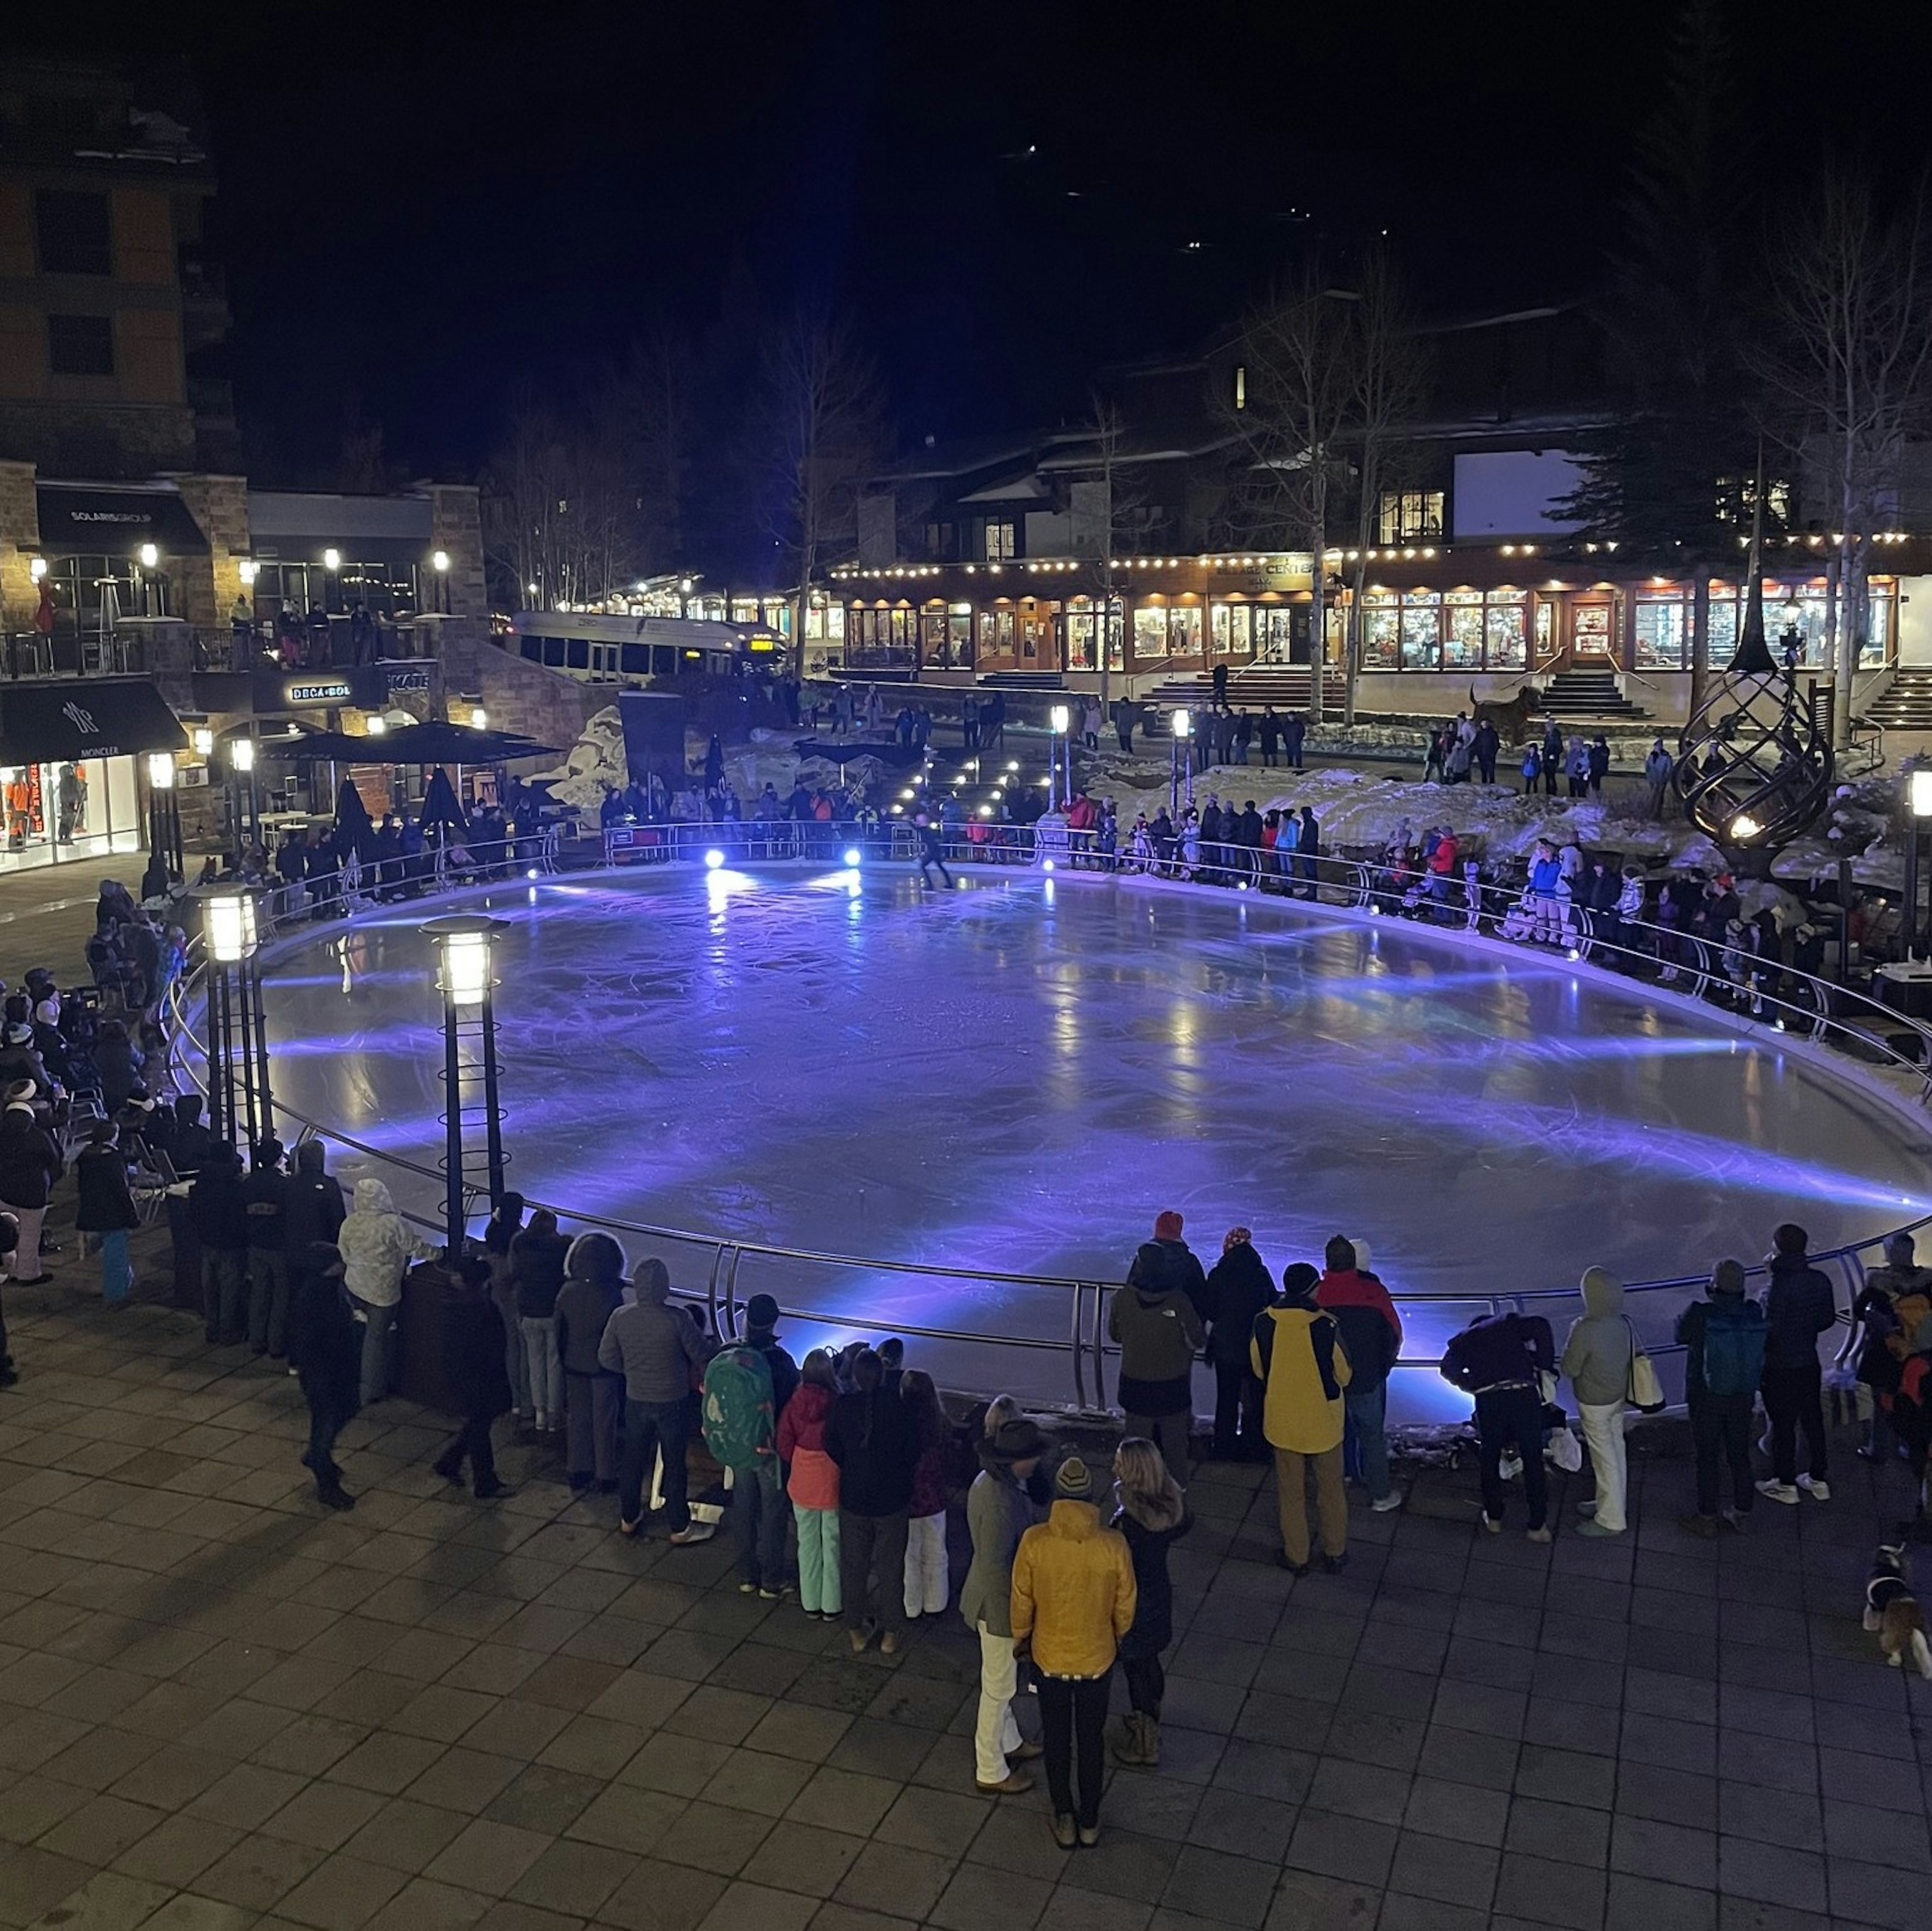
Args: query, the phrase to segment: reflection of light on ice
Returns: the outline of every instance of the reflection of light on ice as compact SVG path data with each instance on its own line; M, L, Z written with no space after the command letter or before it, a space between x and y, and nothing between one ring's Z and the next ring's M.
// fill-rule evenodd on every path
M565 1207L794 1247L1116 1282L1158 1208L1181 1208L1197 1252L1211 1264L1224 1228L1246 1223L1275 1274L1342 1229L1366 1235L1394 1292L1457 1297L1450 1309L1407 1302L1416 1351L1431 1353L1475 1310L1463 1297L1565 1287L1593 1262L1629 1280L1700 1270L1722 1253L1757 1254L1790 1201L1822 1248L1910 1217L1926 1159L1924 1131L1778 1042L1748 1039L1647 991L1522 958L1490 961L1424 929L1333 920L1274 900L1116 883L1096 876L962 868L958 892L921 893L914 869L876 863L857 874L826 864L671 867L602 883L548 883L532 910L520 882L502 894L498 1007L512 1185ZM416 915L316 935L267 986L279 1098L428 1168L440 1153L438 1012ZM1064 1297L984 1281L819 1268L743 1256L736 1292L770 1291L844 1333L860 1321L1031 1336L1060 1351L930 1344L964 1386L1008 1382L1028 1399L1068 1398ZM710 1278L716 1243L626 1237L631 1259L662 1251L681 1287ZM1422 1371L1401 1377L1434 1403L1462 1399ZM440 1210L435 1180L410 1178L414 1210ZM1545 1304L1560 1333L1574 1309Z

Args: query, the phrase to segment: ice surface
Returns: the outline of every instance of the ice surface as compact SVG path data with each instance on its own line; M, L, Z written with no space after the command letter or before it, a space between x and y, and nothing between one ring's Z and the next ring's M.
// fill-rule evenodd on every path
M1779 1219L1802 1221L1820 1247L1873 1234L1926 1211L1927 1135L1892 1105L1772 1037L1745 1039L1681 1001L1551 961L1233 893L1137 880L964 871L958 892L921 893L916 871L884 865L852 874L778 868L555 881L478 899L510 924L499 949L500 1051L513 1186L579 1209L812 1250L1116 1282L1160 1209L1175 1207L1209 1263L1228 1225L1246 1223L1270 1266L1319 1258L1330 1234L1365 1236L1396 1291L1480 1298L1571 1283L1592 1263L1633 1280L1690 1273L1729 1253L1755 1261ZM396 907L350 931L326 930L273 966L267 985L278 1099L400 1155L432 1164L440 1147L440 1014L418 910ZM844 1273L746 1260L737 1285L825 1314L1064 1339L1068 1310L1058 1294L968 1279ZM956 1382L1064 1398L1064 1357L956 1352ZM680 1285L704 1285L710 1250L668 1249ZM1420 1319L1420 1348L1469 1317L1466 1305ZM438 1190L422 1182L414 1204L434 1213Z

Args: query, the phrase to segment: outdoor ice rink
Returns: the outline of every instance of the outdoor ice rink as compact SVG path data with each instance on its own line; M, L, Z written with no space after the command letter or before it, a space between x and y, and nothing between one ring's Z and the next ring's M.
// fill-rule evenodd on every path
M1506 954L1395 921L1347 919L1244 893L1024 871L962 871L958 890L922 892L916 871L884 865L854 872L790 866L518 883L476 901L508 922L498 947L500 1052L512 1186L566 1207L794 1249L1117 1282L1160 1208L1181 1210L1191 1244L1210 1265L1228 1226L1246 1223L1270 1267L1320 1256L1330 1234L1364 1237L1394 1290L1453 1303L1409 1312L1413 1351L1429 1354L1474 1310L1457 1298L1570 1285L1593 1263L1633 1281L1696 1272L1726 1254L1756 1262L1779 1219L1801 1220L1818 1249L1876 1234L1931 1210L1928 1136L1903 1112L1772 1033L1743 1035L1682 1001L1529 952ZM277 1101L390 1153L429 1165L441 1148L440 1011L422 910L398 905L282 951L267 975ZM1065 1299L1052 1290L746 1259L737 1285L830 1316L1057 1339L1067 1333ZM955 1384L1066 1399L1065 1356L958 1346L943 1363ZM1460 1404L1427 1374L1398 1378L1396 1405L1408 1419ZM680 1285L704 1285L709 1250L664 1246ZM436 1186L388 1173L400 1201L434 1215ZM1677 1300L1636 1310L1658 1339ZM334 1163L346 1178L370 1168L346 1152Z

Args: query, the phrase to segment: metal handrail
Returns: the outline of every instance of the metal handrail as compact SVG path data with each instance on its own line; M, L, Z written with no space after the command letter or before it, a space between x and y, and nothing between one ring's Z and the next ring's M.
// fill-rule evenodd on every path
M707 1305L716 1332L736 1333L740 1307L736 1287L740 1264L746 1257L789 1267L967 1281L1045 1290L1067 1295L1069 1329L1065 1339L875 1321L791 1304L785 1310L793 1321L882 1334L887 1333L956 1343L1063 1354L1068 1358L1072 1411L1090 1411L1106 1402L1105 1363L1113 1349L1105 1337L1106 1297L1120 1283L842 1254L729 1237L532 1200L583 1227L711 1251L712 1264L706 1289L675 1288L679 1297ZM1377 912L1394 888L1372 862L1315 855L1316 880L1265 876L1261 855L1242 847L1213 847L1202 869L1243 873L1238 889L1340 886L1346 895L1340 907L1316 897L1324 909ZM274 1110L310 1135L322 1135L361 1157L442 1187L446 1180L441 1170L377 1147L301 1112L278 1096ZM1574 1288L1550 1287L1494 1295L1404 1291L1397 1304L1486 1306L1492 1314L1534 1302L1574 1299ZM1897 1232L1916 1232L1932 1223L1929 1215L1867 1240L1810 1255L1812 1265L1835 1267L1846 1288L1846 1303L1838 1312L1842 1322L1864 1278L1862 1255ZM866 856L908 856L917 841L910 826L890 820L870 832L854 824L824 828L872 847ZM1067 852L1068 867L1160 874L1160 863L1088 848ZM1463 923L1436 928L1448 933L1478 930L1481 919L1498 916L1488 899L1520 906L1520 898L1479 885L1475 906L1442 908L1465 911ZM1714 979L1704 940L1642 922L1621 921L1696 952L1696 994ZM170 994L175 1035L206 1054L206 1047L192 1029L184 973ZM1695 1292L1708 1279L1699 1273L1626 1285L1627 1296ZM659 828L681 834L676 841L694 849L731 828L713 825ZM1570 955L1580 959L1592 950L1642 954L1588 933ZM949 841L949 855L963 862L988 859L992 853L968 840ZM1838 998L1864 997L1789 967L1778 970ZM1868 1002L1891 1024L1904 1024L1932 1046L1932 1030ZM1820 1035L1832 1024L1828 1014L1785 1005ZM988 826L1016 841L1010 852L1033 841L1032 827ZM1932 1093L1932 1072L1893 1054L1920 1081L1922 1099ZM1058 851L1050 841L1046 850L1028 852L1027 860L1048 867L1058 863ZM425 1230L441 1231L442 1222L405 1210L404 1217ZM1408 1356L1398 1365L1409 1369L1436 1366L1437 1363ZM272 938L286 917L271 904L268 923ZM479 1189L467 1186L465 1201L472 1213L481 1204ZM1653 1355L1677 1351L1668 1343L1650 1348ZM1746 1270L1752 1279L1768 1271L1761 1265ZM1091 1401L1086 1373L1091 1357Z

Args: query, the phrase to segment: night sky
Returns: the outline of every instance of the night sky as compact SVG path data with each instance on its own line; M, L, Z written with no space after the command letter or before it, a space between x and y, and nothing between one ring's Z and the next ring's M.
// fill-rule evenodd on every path
M364 7L178 1L168 7L73 9L80 52L133 45L188 54L200 66L218 163L236 331L236 370L252 472L281 481L326 476L351 408L384 428L389 455L410 473L468 473L488 454L511 395L621 349L657 317L755 359L756 317L807 297L849 310L885 370L904 441L1079 417L1095 364L1196 345L1311 245L1335 262L1386 227L1431 310L1472 314L1587 291L1612 234L1634 127L1655 102L1676 0L1618 0L1580 10L1509 0L1423 8L940 4L428 6L410 0ZM1932 7L1921 0L1850 0L1836 7L1736 0L1738 73L1774 184L1798 172L1820 143L1847 143L1897 177L1922 168L1928 146L1916 81L1932 51Z

